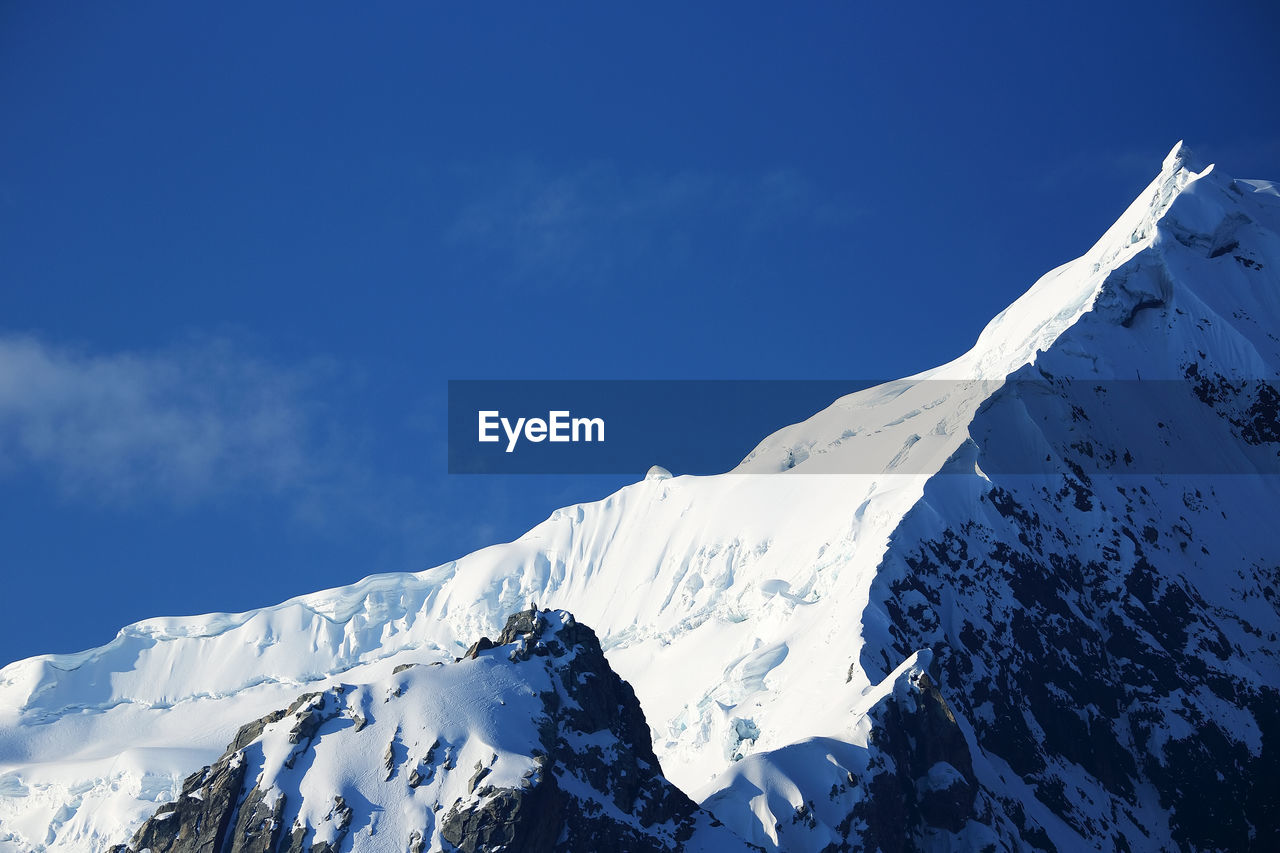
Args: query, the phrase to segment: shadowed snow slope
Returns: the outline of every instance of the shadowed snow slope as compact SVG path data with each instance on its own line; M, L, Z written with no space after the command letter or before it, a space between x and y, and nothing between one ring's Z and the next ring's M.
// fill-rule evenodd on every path
M1234 181L1176 147L1153 182L1090 252L1048 274L986 327L972 351L937 369L854 394L764 440L733 473L711 477L648 477L602 501L561 509L521 538L420 573L378 576L253 612L141 621L98 650L18 661L0 672L0 850L98 850L125 840L192 770L216 760L240 725L290 703L303 691L380 682L402 663L453 660L475 636L496 631L506 614L530 605L565 609L596 629L612 667L636 688L667 778L705 800L743 838L790 851L819 850L834 839L874 839L878 828L905 819L918 843L1116 848L1247 846L1276 825L1253 781L1276 762L1280 543L1270 531L1280 492L1276 468L1280 337L1280 199L1270 183ZM948 746L938 754L914 747L922 733Z

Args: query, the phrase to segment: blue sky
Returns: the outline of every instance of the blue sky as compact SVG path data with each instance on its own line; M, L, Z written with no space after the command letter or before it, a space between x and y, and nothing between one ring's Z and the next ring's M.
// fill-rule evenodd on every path
M150 616L247 609L384 570L419 570L523 531L562 504L604 496L626 477L447 477L444 444L445 381L460 378L861 378L902 376L951 358L971 345L984 323L1047 270L1083 252L1149 180L1178 138L1235 176L1280 178L1276 8L1266 3L886 4L806 4L281 4L5 4L0 7L0 564L5 580L0 661L103 644L125 623Z

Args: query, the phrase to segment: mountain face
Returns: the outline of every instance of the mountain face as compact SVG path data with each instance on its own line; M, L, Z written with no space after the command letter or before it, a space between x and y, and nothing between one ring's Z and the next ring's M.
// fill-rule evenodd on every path
M445 847L444 827L494 825L476 790L513 791L552 745L534 726L513 724L509 741L472 722L445 731L445 696L474 719L555 719L544 700L568 663L552 654L511 662L509 649L469 648L533 600L593 625L608 665L633 687L651 736L652 759L625 700L607 710L608 760L593 765L583 723L565 722L554 753L577 782L556 776L559 794L602 804L607 826L632 828L655 846L750 843L771 851L962 849L1029 850L1274 850L1280 830L1275 780L1280 746L1280 540L1272 533L1280 480L1280 195L1269 182L1233 180L1177 147L1153 182L1088 253L1050 272L986 327L971 351L945 366L842 398L809 419L770 436L733 472L715 477L647 478L600 502L564 508L521 538L417 574L382 575L250 613L150 620L129 626L103 648L18 662L0 671L0 851L104 850L164 821L157 804L213 809L219 796L189 797L245 769L232 814L269 816L285 841L300 818L309 843L351 849L371 795L333 767L364 767L417 812L382 806L378 835L403 850L415 828L427 850ZM283 766L296 716L317 704L330 717L293 767ZM406 754L392 761L436 772L412 794L380 765L396 726ZM663 808L619 807L613 765L633 769ZM450 773L424 751L436 739L472 749ZM662 780L667 778L725 825L715 828ZM395 683L424 702L381 699Z
M482 637L455 663L430 666L408 663L397 666L388 680L360 685L341 684L302 696L291 705L241 727L220 759L185 779L178 799L163 806L135 832L128 844L111 847L111 853L205 853L334 853L342 849L441 850L602 851L742 850L750 849L661 776L642 711L631 689L608 667L595 634L566 613L530 610L512 615L496 643Z

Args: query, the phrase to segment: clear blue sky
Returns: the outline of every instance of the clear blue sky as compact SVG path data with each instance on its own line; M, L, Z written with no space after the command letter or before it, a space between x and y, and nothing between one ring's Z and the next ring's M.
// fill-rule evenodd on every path
M621 478L447 477L443 442L445 381L451 378L883 378L921 370L966 350L985 322L1047 270L1083 252L1151 177L1180 137L1233 175L1280 178L1279 19L1274 3L724 4L507 3L242 4L4 2L0 9L0 567L4 580L0 661L100 644L137 618L257 607L378 571L423 569L526 529L559 505L599 497L625 482Z

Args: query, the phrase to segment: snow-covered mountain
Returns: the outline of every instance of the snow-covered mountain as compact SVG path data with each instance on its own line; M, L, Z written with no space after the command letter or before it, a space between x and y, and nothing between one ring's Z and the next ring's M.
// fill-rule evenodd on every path
M125 841L202 766L215 766L243 725L291 706L304 691L373 696L406 663L450 662L529 604L569 611L597 632L611 667L635 688L663 774L745 840L769 850L914 849L1269 849L1280 830L1274 779L1280 771L1280 542L1271 529L1280 498L1280 192L1266 181L1235 181L1176 147L1155 180L1089 252L1048 274L986 327L972 351L932 371L847 396L806 421L769 436L734 472L712 477L650 476L602 501L563 509L519 539L417 574L383 575L247 613L142 621L97 650L21 660L0 671L0 851L102 850ZM378 834L370 807L350 817L350 850L406 849ZM323 797L346 783L345 804L379 802L361 783L313 770ZM479 679L468 702L493 701Z
M562 838L574 840L570 850L657 853L673 849L748 852L749 847L661 776L642 712L632 690L609 668L594 633L564 612L527 610L511 616L496 642L483 637L452 665L399 665L388 680L356 686L340 685L299 697L291 706L242 726L220 760L185 779L180 795L140 827L128 844L111 851L270 853L332 853L353 845L402 850L541 850Z

